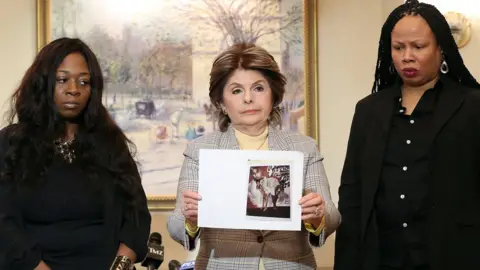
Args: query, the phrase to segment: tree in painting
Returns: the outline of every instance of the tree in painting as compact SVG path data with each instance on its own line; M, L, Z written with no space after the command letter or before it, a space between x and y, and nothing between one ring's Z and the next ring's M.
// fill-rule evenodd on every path
M67 36L81 38L89 45L98 57L106 84L104 102L112 117L136 145L144 186L148 195L175 195L178 178L183 159L183 152L188 142L206 133L216 129L213 107L209 102L208 93L209 70L216 55L234 43L243 42L255 43L267 49L276 59L288 80L287 91L281 107L284 113L283 129L297 129L292 117L302 107L304 78L303 33L303 15L302 0L165 0L159 1L143 0L115 2L115 6L108 6L113 1L101 0L52 0L52 38Z

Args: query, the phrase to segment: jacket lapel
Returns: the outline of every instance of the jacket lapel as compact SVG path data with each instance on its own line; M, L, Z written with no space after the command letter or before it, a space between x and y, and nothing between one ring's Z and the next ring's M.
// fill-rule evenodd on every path
M279 134L280 131L275 127L271 126L269 126L268 137L268 149L272 151L286 151L290 150L290 148L287 142L288 141L286 138L282 138Z
M431 131L430 136L431 137L429 141L433 144L437 135L448 121L460 107L463 102L465 97L466 89L462 87L458 84L454 82L449 78L445 76L442 76L441 81L443 85L442 89L435 106L435 110L433 118L433 126Z
M384 153L387 145L392 118L396 103L396 98L400 97L401 93L398 85L387 88L377 94L382 96L377 101L371 111L370 119L379 119L370 125L370 133L367 137L367 141L365 147L367 151L362 159L362 167L364 168L362 177L366 183L362 185L362 203L365 207L362 207L362 232L361 236L363 240L370 217L377 189L384 158Z
M227 130L223 133L220 139L219 148L220 149L228 149L239 150L240 148L237 139L236 139L233 127L230 125Z

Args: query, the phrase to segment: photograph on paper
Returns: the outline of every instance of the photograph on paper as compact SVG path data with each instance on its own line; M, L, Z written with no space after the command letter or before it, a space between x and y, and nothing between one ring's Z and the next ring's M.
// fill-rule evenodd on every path
M249 167L248 190L246 209L246 215L256 217L281 218L285 218L289 219L291 217L290 196L290 164L260 165L255 165L259 163L269 164L267 162L255 161L248 164L257 163Z

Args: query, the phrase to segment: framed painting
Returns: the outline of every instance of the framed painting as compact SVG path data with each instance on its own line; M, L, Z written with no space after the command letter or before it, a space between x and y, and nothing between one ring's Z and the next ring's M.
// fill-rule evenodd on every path
M285 96L281 106L283 117L282 128L294 130L312 137L318 142L319 136L318 124L317 17L317 0L121 0L37 0L37 29L38 51L50 41L62 37L78 37L87 43L98 57L106 81L103 102L113 118L126 134L136 145L143 185L148 197L150 210L169 210L174 207L178 180L186 144L193 139L217 128L215 116L208 97L209 74L214 58L229 46L239 42L254 43L267 49L275 58L288 80Z

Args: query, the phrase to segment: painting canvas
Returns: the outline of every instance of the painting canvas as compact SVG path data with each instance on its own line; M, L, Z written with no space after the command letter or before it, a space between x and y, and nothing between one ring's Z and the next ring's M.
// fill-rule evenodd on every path
M294 130L318 139L317 121L318 117L316 86L316 26L315 28L316 0L123 0L37 0L38 50L52 40L62 37L78 37L85 41L98 57L106 84L103 102L115 121L135 144L143 182L152 209L167 209L172 207L175 200L178 179L183 159L183 153L189 141L217 129L216 118L208 96L209 74L214 58L229 46L239 42L254 43L265 48L274 56L288 80L285 97L281 105L283 119L282 128Z

